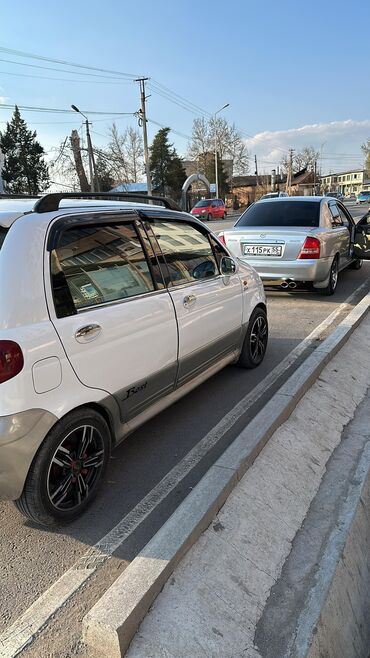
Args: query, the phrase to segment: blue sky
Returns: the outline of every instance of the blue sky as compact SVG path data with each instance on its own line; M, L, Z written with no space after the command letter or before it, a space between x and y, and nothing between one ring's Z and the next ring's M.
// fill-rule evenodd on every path
M2 35L0 46L52 58L133 74L146 75L175 93L211 113L229 101L224 116L243 130L251 156L256 152L261 161L260 168L268 170L278 163L285 150L310 144L323 151L323 166L327 171L361 165L360 144L370 136L370 88L368 82L368 27L370 23L370 4L367 0L294 2L290 0L253 2L249 0L181 2L165 0L133 2L108 0L104 3L93 0L66 0L62 3L20 0L1 4ZM134 113L139 108L139 89L129 78L111 81L65 71L81 70L0 52L0 75L0 96L3 103L54 108L69 108L72 102L84 110ZM180 154L185 155L193 120L200 113L193 107L191 112L165 98L168 93L161 88L148 90L148 117L175 130L171 136ZM80 124L78 116L22 112L29 125L35 128L44 147L49 150ZM92 116L94 142L101 147L105 144L107 129L113 120ZM121 129L136 123L132 117L120 117L116 122ZM0 122L9 119L11 112L0 106ZM24 64L59 68L61 72L29 67ZM159 127L151 123L149 133L150 139Z

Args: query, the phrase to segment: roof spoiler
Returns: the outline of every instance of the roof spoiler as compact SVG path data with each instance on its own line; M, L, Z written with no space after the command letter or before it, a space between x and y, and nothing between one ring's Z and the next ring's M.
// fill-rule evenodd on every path
M71 193L54 193L46 194L41 197L38 197L38 201L34 205L33 211L39 213L44 213L59 210L60 202L64 199L86 199L126 201L128 200L139 201L152 201L162 203L167 209L181 211L180 207L176 202L169 198L160 196L154 196L143 193L122 193L118 192L96 193Z

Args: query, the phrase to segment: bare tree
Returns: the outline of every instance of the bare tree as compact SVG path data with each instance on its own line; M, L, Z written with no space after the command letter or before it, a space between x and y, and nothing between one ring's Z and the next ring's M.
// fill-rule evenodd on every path
M90 192L90 185L89 185L84 167L81 154L80 139L77 130L72 130L70 141L75 165L75 169L79 180L81 192Z
M104 155L110 163L111 169L116 179L122 182L137 182L140 177L144 169L143 158L144 153L141 136L138 130L130 127L122 133L119 132L115 122L109 130L110 141Z
M197 161L199 169L203 174L208 165L210 157L214 158L215 145L217 141L217 150L221 160L229 158L233 161L233 170L234 174L246 174L249 168L247 148L240 132L234 124L229 124L225 119L220 117L216 118L213 117L209 120L199 118L195 119L193 123L192 136L188 146L188 153L189 157Z
M305 168L309 171L314 171L315 163L319 160L320 156L320 152L315 150L315 148L311 146L304 146L301 150L296 152L293 156L293 173L300 171ZM284 155L281 161L281 165L282 171L286 173L288 171L289 161L289 157Z

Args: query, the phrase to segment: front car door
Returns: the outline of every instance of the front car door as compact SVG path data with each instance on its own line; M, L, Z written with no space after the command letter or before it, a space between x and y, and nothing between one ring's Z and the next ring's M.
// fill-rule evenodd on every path
M85 386L100 389L115 397L120 409L122 422L128 421L165 394L173 391L177 370L177 353L178 341L176 321L172 300L156 268L155 260L148 251L150 245L141 223L133 214L125 219L117 214L113 217L100 215L99 220L93 218L87 223L79 216L77 222L65 217L65 228L57 231L50 247L52 288L51 318L76 375Z
M368 212L357 224L354 230L353 245L353 256L359 259L370 260L370 212Z
M179 335L179 360L178 385L185 383L224 357L233 353L240 347L242 331L242 285L236 273L226 277L221 275L219 265L220 256L212 243L213 238L206 229L183 220L172 220L159 219L149 221L169 274L168 279L168 288L176 313Z

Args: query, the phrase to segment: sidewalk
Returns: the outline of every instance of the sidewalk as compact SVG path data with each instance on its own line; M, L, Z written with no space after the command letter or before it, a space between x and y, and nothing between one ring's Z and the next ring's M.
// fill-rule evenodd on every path
M369 557L369 509L365 507L365 485L370 465L369 437L370 431L370 316L367 316L300 401L287 421L278 429L232 492L217 516L176 568L141 625L126 654L128 658L249 658L321 657L336 658L367 657L370 622L366 617L366 598L370 590Z

